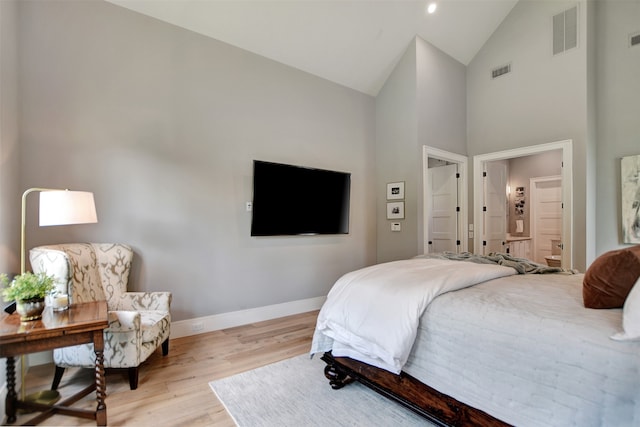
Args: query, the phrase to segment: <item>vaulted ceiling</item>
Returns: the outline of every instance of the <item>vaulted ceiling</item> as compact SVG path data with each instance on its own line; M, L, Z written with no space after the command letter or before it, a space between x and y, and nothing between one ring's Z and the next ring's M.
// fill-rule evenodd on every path
M511 10L518 0L259 0L107 0L112 3L213 38L362 92L375 96L413 39L418 36L434 45L460 62L467 65ZM426 10L428 3L437 2L437 10L430 15Z

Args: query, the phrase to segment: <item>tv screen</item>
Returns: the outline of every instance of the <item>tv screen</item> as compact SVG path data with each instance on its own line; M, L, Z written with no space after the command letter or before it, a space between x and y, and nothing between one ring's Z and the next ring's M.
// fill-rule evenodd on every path
M253 175L253 202L251 232L252 236L334 234L347 234L349 230L350 174L341 172L254 160Z

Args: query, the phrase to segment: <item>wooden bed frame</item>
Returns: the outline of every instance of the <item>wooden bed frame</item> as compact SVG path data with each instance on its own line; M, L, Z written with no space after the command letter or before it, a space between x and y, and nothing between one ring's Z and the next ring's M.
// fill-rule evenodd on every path
M320 358L327 363L324 372L333 389L339 389L356 380L384 396L396 401L424 417L433 423L440 426L462 426L503 427L509 425L482 411L467 405L430 387L411 376L403 372L398 376L390 372L346 357L334 357L331 352L327 352Z

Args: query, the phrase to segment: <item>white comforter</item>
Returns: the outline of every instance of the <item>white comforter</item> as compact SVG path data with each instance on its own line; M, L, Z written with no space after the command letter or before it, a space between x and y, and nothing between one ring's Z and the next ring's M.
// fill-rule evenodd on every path
M350 272L339 279L329 293L319 315L310 354L332 350L334 356L350 357L398 374L407 360L415 339L420 318L429 303L439 295L497 278L517 274L513 268L500 266L436 259L411 259L380 264Z
M582 295L583 274L525 274L495 280L437 298L425 311L420 321L415 343L403 371L440 392L487 413L511 425L524 427L640 427L640 341L615 341L609 337L622 329L622 309L590 310L584 307Z

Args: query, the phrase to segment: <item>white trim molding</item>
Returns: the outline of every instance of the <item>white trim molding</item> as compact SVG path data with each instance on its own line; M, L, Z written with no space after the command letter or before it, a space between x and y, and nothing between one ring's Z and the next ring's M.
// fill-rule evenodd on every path
M171 339L183 337L215 331L248 324L307 312L320 309L326 298L325 296L300 300L237 311L190 319L172 322L171 329Z

